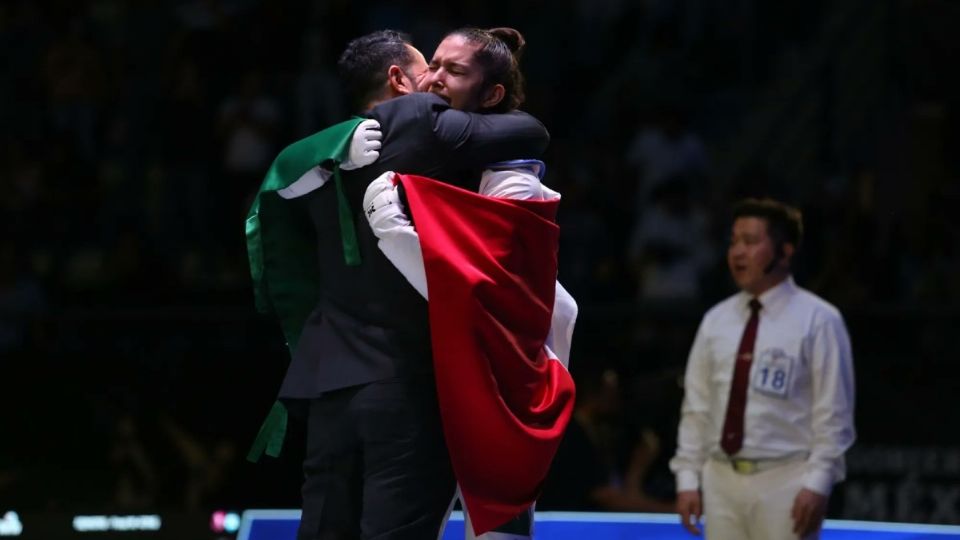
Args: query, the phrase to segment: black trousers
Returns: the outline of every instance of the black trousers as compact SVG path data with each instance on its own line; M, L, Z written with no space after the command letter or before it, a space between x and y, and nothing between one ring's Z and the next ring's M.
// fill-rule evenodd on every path
M434 381L430 376L413 379L395 378L329 392L310 402L307 423L307 446L304 464L303 513L297 540L431 540L437 537L455 490L455 482L442 431Z

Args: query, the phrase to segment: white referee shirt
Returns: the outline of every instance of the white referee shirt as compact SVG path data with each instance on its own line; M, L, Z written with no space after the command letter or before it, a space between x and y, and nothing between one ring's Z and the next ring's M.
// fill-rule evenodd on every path
M734 457L761 460L808 456L803 486L826 496L845 475L844 453L853 443L854 378L850 340L841 315L835 307L817 296L799 287L790 277L758 297L762 305L750 374L744 418L743 447ZM739 343L750 314L750 294L742 291L711 308L703 318L688 358L676 454L669 464L676 477L678 491L699 489L701 468L709 457L729 458L719 446Z

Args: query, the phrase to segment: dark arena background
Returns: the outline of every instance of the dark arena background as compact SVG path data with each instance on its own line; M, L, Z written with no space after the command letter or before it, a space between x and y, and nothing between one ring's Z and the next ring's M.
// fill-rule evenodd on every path
M724 264L731 202L745 195L769 195L797 205L805 212L806 238L795 267L796 281L839 307L850 330L856 371L858 440L847 456L848 476L830 499L830 520L960 525L960 69L960 3L949 0L757 0L347 1L166 0L0 1L0 210L0 537L235 539L247 509L297 510L304 431L294 423L283 456L252 465L243 458L278 390L288 359L277 323L255 312L244 244L244 214L272 158L287 144L346 117L334 63L348 40L378 28L408 31L427 58L447 31L462 26L513 26L526 36L527 110L551 130L545 183L562 193L560 279L581 305L570 366L596 436L592 448L554 466L554 475L566 482L546 511L597 512L630 510L679 523L670 506L676 493L667 462L675 447L683 368L703 311L735 290ZM631 505L602 504L586 494L608 484ZM687 538L678 525L652 538ZM601 471L599 484L575 473L587 469Z

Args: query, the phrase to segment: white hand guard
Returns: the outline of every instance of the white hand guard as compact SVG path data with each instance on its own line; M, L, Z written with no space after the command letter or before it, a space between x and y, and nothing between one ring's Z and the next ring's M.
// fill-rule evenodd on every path
M347 159L340 164L341 170L354 170L372 164L378 159L381 146L382 135L379 122L371 118L360 123L354 131L352 137Z
M375 235L380 238L400 227L410 226L410 221L404 213L404 208L399 196L399 192L393 182L395 173L388 171L370 183L365 193L363 201L364 212Z

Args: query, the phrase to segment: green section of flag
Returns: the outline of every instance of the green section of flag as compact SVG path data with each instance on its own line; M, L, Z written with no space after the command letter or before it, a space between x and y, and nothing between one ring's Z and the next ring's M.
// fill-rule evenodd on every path
M322 164L333 171L338 202L338 221L342 239L344 260L347 265L356 266L361 262L352 212L344 194L339 166L348 153L353 131L363 119L353 118L293 143L280 152L268 171L248 213L245 227L249 262L256 306L261 313L275 316L280 323L290 352L295 350L304 322L315 306L319 288L316 266L316 243L311 230L296 219L289 201L284 200L277 192L288 187L313 168ZM279 455L286 431L287 409L278 401L274 405L260 430L247 459L256 462L264 452L272 456Z

